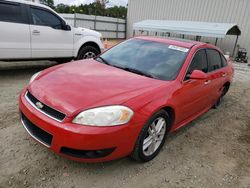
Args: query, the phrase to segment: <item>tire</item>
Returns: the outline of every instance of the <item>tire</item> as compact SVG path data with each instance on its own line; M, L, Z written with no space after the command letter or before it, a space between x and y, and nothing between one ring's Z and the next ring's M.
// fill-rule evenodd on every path
M221 103L223 96L221 95L213 106L213 109L218 109Z
M99 50L92 46L85 46L83 47L79 50L79 52L77 58L77 60L92 58L96 57L100 52L99 51Z
M213 109L218 109L222 101L224 96L225 96L229 89L229 86L223 86L222 93L216 102L213 106Z
M140 162L146 162L152 160L159 153L165 142L166 136L170 129L170 120L169 116L167 112L163 110L160 110L160 111L154 114L143 127L136 142L134 149L130 156L133 159ZM164 119L165 123L165 127L164 131L162 126L161 138L162 138L160 142L159 140L160 143L153 141L151 142L153 143L147 148L149 149L144 149L149 140L150 136L152 137L152 140L156 139L160 139L160 137L156 136L151 136L153 134L151 128L153 123L156 123L156 127L157 127L157 123L161 120L162 122ZM156 150L152 151L154 149L150 149L150 147L155 149ZM152 144L155 144L154 147Z
M224 97L226 95L229 90L230 86L228 84L226 87L225 85L222 91L222 97Z
M56 59L56 62L59 64L67 63L72 61L74 59L72 58L67 58L63 59Z

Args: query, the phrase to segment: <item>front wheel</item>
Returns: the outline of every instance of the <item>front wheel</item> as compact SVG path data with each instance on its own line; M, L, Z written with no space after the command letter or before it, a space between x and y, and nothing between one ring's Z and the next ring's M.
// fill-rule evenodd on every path
M77 59L78 60L85 59L94 58L100 53L99 50L92 46L85 46L81 48L78 54Z
M159 152L162 147L163 147L167 133L169 129L169 123L168 125L169 120L169 116L167 112L163 110L161 110L152 116L149 120L144 126L138 138L133 151L131 155L131 158L141 162L146 162L152 160Z

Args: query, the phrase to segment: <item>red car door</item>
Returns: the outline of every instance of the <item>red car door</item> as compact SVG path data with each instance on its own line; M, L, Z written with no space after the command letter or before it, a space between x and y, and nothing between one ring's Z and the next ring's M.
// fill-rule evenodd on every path
M223 65L221 59L221 55L217 50L213 49L206 49L208 61L208 78L212 87L211 94L213 97L211 103L212 106L217 100L220 96L225 82L225 78L226 74L227 74L226 69Z
M199 49L195 54L190 64L183 82L180 88L175 93L175 97L179 99L176 102L177 106L176 110L176 114L180 114L175 117L181 117L181 119L176 119L176 123L179 124L187 119L200 113L206 109L209 105L211 103L212 99L210 94L212 87L210 79L203 80L195 79L191 79L188 77L192 72L194 70L200 70L204 72L205 73L207 73L208 69L208 65L206 53L204 49Z

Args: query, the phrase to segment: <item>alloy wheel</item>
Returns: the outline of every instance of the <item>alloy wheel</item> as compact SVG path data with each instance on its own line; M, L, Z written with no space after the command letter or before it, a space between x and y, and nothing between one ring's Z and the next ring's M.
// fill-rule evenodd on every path
M166 129L166 120L162 117L158 117L160 118L155 119L151 125L149 127L146 135L143 142L143 151L144 155L149 156L153 154L154 154L161 144L164 138L164 136Z
M95 58L96 56L97 55L93 52L89 51L90 52L86 52L83 56L83 59Z

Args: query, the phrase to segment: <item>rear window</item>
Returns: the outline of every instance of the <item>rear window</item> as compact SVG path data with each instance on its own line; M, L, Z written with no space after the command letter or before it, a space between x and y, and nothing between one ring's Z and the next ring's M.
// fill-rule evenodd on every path
M227 66L227 61L223 55L221 55L222 64L222 68L223 67Z
M16 23L24 23L24 21L22 13L20 4L19 4L0 2L0 21Z
M120 44L101 55L101 57L105 59L110 64L118 66L130 68L135 69L140 71L154 76L155 78L163 80L172 80L176 78L189 50L189 49L163 43L150 41L141 39L131 39Z

